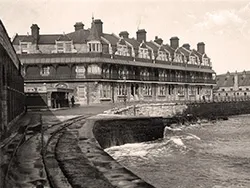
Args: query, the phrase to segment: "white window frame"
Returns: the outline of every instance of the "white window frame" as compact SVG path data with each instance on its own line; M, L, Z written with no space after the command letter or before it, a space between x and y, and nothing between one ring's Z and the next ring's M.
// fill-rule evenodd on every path
M150 51L146 48L139 48L139 55L138 56L139 58L150 59L149 52Z
M128 48L126 45L117 44L117 50L115 54L116 55L126 56L130 56Z
M98 52L102 52L102 46L100 41L89 41L88 43L87 41L88 51L89 52L95 52L93 53Z
M31 52L29 51L31 43L29 42L21 42L21 40L19 45L20 49L20 53L23 54L28 54ZM27 45L26 46L24 49L23 45Z
M73 41L56 41L56 53L72 53L73 51ZM70 46L70 49L67 48Z

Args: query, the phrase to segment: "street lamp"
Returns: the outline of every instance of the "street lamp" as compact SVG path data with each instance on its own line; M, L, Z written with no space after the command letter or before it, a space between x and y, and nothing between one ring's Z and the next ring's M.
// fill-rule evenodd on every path
M126 81L126 77L124 74L123 78L124 82L124 104L126 107L127 93Z

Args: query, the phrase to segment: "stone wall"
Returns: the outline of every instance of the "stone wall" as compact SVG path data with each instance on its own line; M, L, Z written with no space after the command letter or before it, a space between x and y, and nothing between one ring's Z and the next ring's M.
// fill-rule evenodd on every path
M164 117L171 117L177 114L181 114L187 109L187 105L183 104L169 103L159 103L153 104L141 104L133 105L122 108L115 108L104 112L107 114L116 114L132 116L144 116L155 117L159 116Z

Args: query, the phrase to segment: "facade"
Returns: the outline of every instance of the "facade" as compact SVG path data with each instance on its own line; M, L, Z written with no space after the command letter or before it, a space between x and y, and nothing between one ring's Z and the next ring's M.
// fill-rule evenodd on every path
M217 86L214 89L214 99L219 100L250 100L250 71L237 72L237 71L233 73L228 72L225 74L218 75L216 79Z
M21 74L21 64L17 56L2 22L0 21L0 126L0 137L4 135L9 128L12 123L24 112L24 104L25 100L24 89L24 82L23 78Z
M120 32L118 36L114 34L108 34L103 32L103 23L100 19L92 20L91 29L84 29L84 24L78 22L74 25L75 29L73 32L67 34L47 35L40 34L40 29L36 23L31 26L31 35L16 35L13 41L13 44L23 65L22 70L25 80L25 88L29 101L33 101L38 106L45 102L47 106L52 107L58 106L56 101L61 100L66 105L68 99L74 96L77 104L86 105L106 102L141 101L178 101L212 99L212 89L215 84L213 77L214 73L212 69L210 58L205 54L205 43L197 43L197 49L190 49L190 44L185 44L179 47L179 39L175 37L170 38L170 45L163 43L162 39L156 37L154 41L148 41L146 37L146 32L143 28L136 32L136 38L130 38L127 31ZM34 100L35 95L40 95L43 101Z

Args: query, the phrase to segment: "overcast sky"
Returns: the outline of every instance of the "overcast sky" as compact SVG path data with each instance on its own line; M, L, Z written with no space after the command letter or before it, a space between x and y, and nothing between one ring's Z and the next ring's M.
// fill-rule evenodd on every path
M192 48L197 48L197 42L204 42L206 45L206 52L212 61L214 70L219 74L229 71L236 71L250 70L250 0L246 1L238 0L219 1L215 0L152 0L0 0L0 17L6 28L10 37L14 37L15 33L22 34L30 33L30 27L33 23L37 23L40 28L40 33L44 34L55 33L72 32L74 29L73 25L77 22L82 21L85 25L85 29L90 27L92 14L97 19L103 20L103 29L105 33L114 33L118 35L120 31L127 30L131 37L135 37L137 29L146 29L147 33L147 40L153 40L155 36L161 37L165 43L169 43L169 39L173 36L178 36L180 40L180 46L184 43L189 43Z

